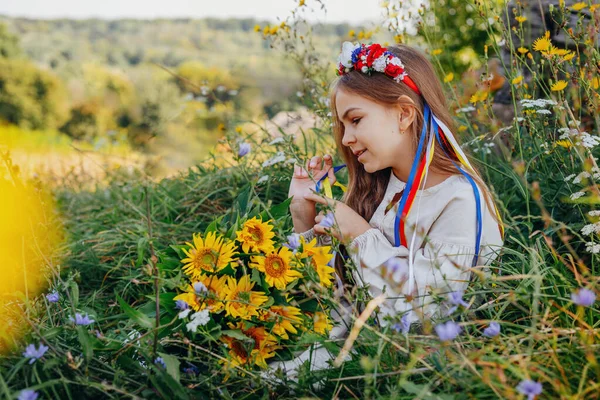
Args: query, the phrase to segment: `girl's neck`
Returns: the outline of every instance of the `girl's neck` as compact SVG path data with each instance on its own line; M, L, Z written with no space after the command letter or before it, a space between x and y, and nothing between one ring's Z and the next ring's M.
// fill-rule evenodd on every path
M434 186L444 181L453 174L446 172L439 172L430 170L427 175L427 179L424 189ZM392 171L396 177L403 182L407 182L409 177L410 170L405 172L401 171L400 172L396 169L392 169Z

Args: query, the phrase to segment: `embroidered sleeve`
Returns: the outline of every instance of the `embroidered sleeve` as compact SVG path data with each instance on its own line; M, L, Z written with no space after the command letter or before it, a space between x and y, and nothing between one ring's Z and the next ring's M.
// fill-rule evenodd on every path
M470 277L470 267L475 251L473 246L450 244L429 240L426 245L415 253L413 262L414 268L413 291L409 294L409 272L408 249L402 246L398 247L393 246L379 229L373 228L355 238L351 244L351 256L356 266L355 277L357 284L367 286L373 298L385 292L387 299L381 307L382 314L391 316L413 309L411 322L418 320L419 316L431 318L443 311L435 300L436 294L444 298L450 291L465 290Z
M311 228L311 229L305 232L299 233L300 236L304 237L305 241L308 242L312 241L315 237L316 236L317 238L317 246L321 247L322 246L330 246L332 245L332 241L331 237L327 235L315 235L314 228Z

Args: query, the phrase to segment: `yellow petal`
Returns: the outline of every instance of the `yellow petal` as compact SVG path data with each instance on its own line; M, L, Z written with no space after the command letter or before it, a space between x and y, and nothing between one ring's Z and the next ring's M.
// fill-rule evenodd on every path
M561 91L565 89L567 85L567 82L563 80L559 80L551 86L551 90L554 91Z

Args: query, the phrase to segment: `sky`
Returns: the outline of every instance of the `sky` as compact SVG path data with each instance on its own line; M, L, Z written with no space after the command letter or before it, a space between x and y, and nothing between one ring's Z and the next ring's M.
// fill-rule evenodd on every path
M51 0L0 0L0 15L47 19L52 18L74 18L78 19L91 18L116 19L121 18L135 18L144 19L181 17L186 18L198 18L209 17L228 18L249 17L277 21L277 16L282 20L291 15L291 10L298 4L298 0ZM306 11L313 7L314 12L305 12L305 17L312 22L341 22L356 23L364 21L380 21L382 11L379 0L322 0L327 9L327 14L320 10L320 6L315 0L306 0Z

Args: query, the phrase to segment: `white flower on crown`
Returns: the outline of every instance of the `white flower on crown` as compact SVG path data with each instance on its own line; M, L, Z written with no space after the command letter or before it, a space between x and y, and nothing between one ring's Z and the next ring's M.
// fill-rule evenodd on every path
M387 64L387 60L388 58L386 55L382 55L376 59L373 63L373 68L375 71L383 73L385 70Z
M404 69L404 65L399 58L394 56L388 63L394 65L399 66Z
M342 50L337 62L347 68L351 68L353 66L352 61L352 53L361 46L358 44L354 44L350 42L344 42L342 46Z
M399 83L404 80L404 79L408 74L405 72L404 72L397 76L398 77L393 78L395 81Z

